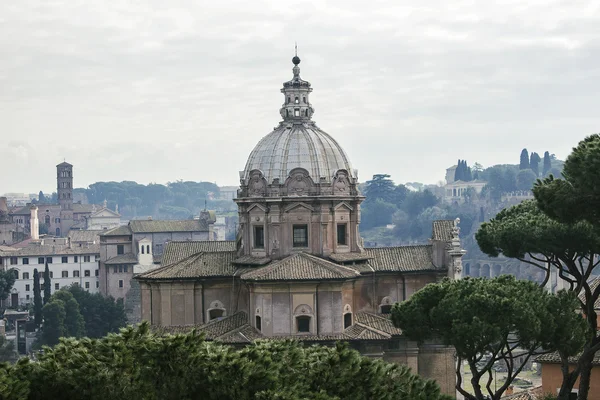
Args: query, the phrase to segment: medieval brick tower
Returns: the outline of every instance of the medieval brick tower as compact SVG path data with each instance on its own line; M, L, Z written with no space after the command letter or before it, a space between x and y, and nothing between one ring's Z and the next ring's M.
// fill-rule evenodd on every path
M57 165L57 193L60 206L60 230L55 233L60 237L61 231L64 235L73 224L73 165L66 162L64 162Z

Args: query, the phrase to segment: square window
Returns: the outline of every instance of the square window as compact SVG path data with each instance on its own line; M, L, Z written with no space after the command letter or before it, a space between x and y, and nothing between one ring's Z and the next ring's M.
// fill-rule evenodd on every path
M117 245L117 254L120 255L124 254L124 245Z
M257 248L264 248L264 227L262 226L255 226L254 229L254 247Z
M119 288L123 288L124 287L124 283L123 280L119 280L118 282L118 286Z
M31 285L27 284L25 286L25 291L28 292L30 291L30 286Z
M337 227L337 244L340 245L346 245L347 243L346 237L347 229L347 224L338 224Z
M300 333L306 333L310 332L310 321L311 317L309 316L299 316L296 318L297 322L297 331Z
M78 261L78 256L74 256L74 263L77 263Z
M99 288L99 281L96 281L96 288Z
M295 117L299 117L300 115L300 110L298 109L294 109L294 115Z
M53 277L53 271L49 271L50 278L52 279Z
M123 271L124 273L128 273L128 266L126 265L123 266Z
M23 272L22 277L22 279L30 279L29 277L29 273L27 272Z
M90 256L88 255L89 256L84 256L84 262L90 262Z
M18 258L16 257L10 257L10 264L12 265L16 265L18 262Z
M38 260L38 264L44 264L45 262L45 261L44 257L39 257Z
M64 263L68 263L68 256L64 256L61 258L61 262Z
M95 276L99 276L99 271L97 268L95 271Z
M90 283L89 282L85 282L85 288L88 289L90 288Z
M113 268L113 273L117 273L118 271L118 267L115 265Z
M30 295L26 295L26 300L30 300Z
M68 271L62 271L62 278L68 278Z
M51 257L46 257L46 263L50 264L53 263L53 258Z
M84 276L86 277L90 277L91 275L91 271L89 270L84 270Z
M59 283L55 283L55 290L59 290L60 288Z
M308 247L308 226L306 225L293 225L293 247Z
M22 260L22 264L27 265L29 264L29 258L25 257Z
M73 277L79 277L79 275L80 275L78 270L74 270L73 273Z
M121 265L119 265L118 270L119 273L122 273L123 271L123 266Z

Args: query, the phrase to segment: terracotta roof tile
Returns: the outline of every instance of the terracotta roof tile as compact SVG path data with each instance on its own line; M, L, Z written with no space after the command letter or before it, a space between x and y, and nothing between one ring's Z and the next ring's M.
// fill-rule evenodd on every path
M164 265L168 265L200 252L236 252L236 246L235 241L171 241L166 244L163 254L162 263Z
M245 265L263 265L267 264L272 261L271 260L270 258L264 257L254 257L246 255L247 256L243 256L236 258L233 262L234 264Z
M369 248L365 249L366 253L372 257L361 269L362 272L369 271L368 266L377 272L401 272L424 271L430 271L439 270L434 266L432 256L433 250L432 245L418 245L414 246L385 247L379 248Z
M125 253L127 254L118 255L109 259L104 262L104 264L108 265L123 264L138 264L138 260L136 256L134 254L130 253Z
M561 363L561 359L557 351L553 353L549 353L541 355L536 358L536 361L540 363L547 363L554 364ZM592 362L592 365L600 365L600 352L597 352ZM569 364L576 364L579 358L580 357L577 356L573 357L569 357Z
M382 314L377 314L366 312L357 312L354 317L355 324L359 324L376 330L385 333L389 335L401 335L402 333L401 329L395 327L389 317Z
M131 235L132 231L130 230L129 226L125 225L108 230L101 234L101 236L122 236Z
M336 253L329 255L329 258L337 262L365 261L373 258L373 257L369 255L365 252L360 252L362 253Z
M99 235L105 231L99 230L69 230L68 236L72 242L92 242L99 243Z
M502 400L538 400L543 393L541 386L530 389L511 395L502 397Z
M348 279L356 277L360 274L354 269L331 262L306 253L298 253L265 266L243 274L241 278L245 280L264 281L286 281L309 280L327 280Z
M354 340L387 340L391 338L391 335L376 331L368 327L359 324L355 324L344 330L344 334L350 338Z
M143 279L191 279L205 277L216 277L233 276L238 269L231 263L235 257L235 252L219 252L207 253L201 252L167 265L163 262L163 266L139 275L135 278Z
M129 222L129 226L132 232L137 233L173 232L204 232L208 231L208 225L207 221L200 219L196 220L132 220Z
M432 240L436 240L446 242L450 242L452 239L452 234L454 227L455 220L437 220L433 221Z

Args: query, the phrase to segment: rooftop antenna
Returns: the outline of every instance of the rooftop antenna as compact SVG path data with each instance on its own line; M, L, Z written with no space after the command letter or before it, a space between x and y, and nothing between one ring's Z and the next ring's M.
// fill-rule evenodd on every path
M295 56L297 56L297 42L295 42Z
M205 205L204 209L206 212L207 208L207 200L206 197L204 203L205 201Z

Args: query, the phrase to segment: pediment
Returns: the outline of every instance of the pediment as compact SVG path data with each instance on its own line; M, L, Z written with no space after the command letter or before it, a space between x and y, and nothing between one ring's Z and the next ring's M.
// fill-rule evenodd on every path
M314 207L310 206L310 205L303 202L295 202L285 207L284 211L287 212L289 212L299 207L304 208L310 211L314 211Z
M91 215L92 218L103 217L119 217L121 216L117 213L107 208L104 208L92 214Z
M254 203L248 207L248 212L249 212L257 208L263 212L267 212L267 207L264 206L260 204L256 203Z
M350 211L353 211L353 207L351 205L344 201L345 202L341 202L336 205L335 205L334 209L337 210L340 208L344 207Z

